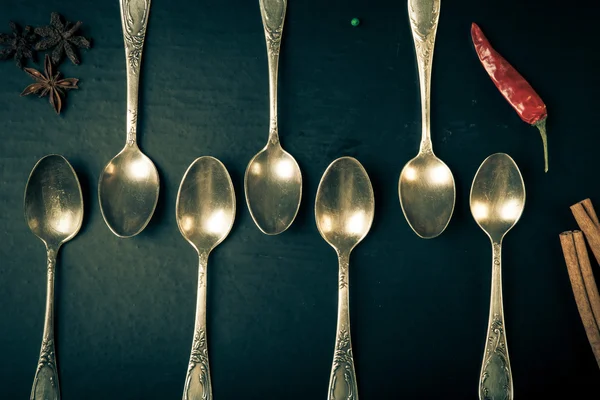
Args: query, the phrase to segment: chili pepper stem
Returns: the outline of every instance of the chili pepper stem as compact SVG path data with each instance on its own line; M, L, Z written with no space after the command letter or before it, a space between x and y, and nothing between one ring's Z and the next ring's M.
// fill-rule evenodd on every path
M545 117L534 124L534 126L536 126L540 132L541 138L542 138L544 154L545 168L545 172L548 172L548 149L547 142L546 123L547 117Z

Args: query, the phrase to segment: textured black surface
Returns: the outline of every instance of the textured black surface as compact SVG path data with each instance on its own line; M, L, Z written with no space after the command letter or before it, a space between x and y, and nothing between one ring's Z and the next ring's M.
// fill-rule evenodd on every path
M600 394L600 375L579 318L559 246L558 233L577 227L567 206L588 196L600 207L600 190L596 183L598 132L596 121L599 88L596 21L598 6L565 7L563 3L540 0L443 1L433 70L432 119L434 149L453 170L457 185L457 206L447 231L435 240L420 240L406 224L396 195L399 170L416 153L421 129L416 65L405 0L290 0L282 47L279 102L281 141L302 167L305 191L300 213L289 231L277 237L264 236L253 224L243 197L243 175L247 162L266 142L268 130L268 90L266 52L257 0L153 1L143 61L140 144L159 169L162 183L158 209L148 228L134 239L118 240L104 224L97 200L97 180L104 165L120 150L125 140L125 65L118 1L1 0L0 25L8 32L8 20L36 25L47 25L51 11L62 12L69 21L83 20L82 34L93 37L93 49L81 53L81 66L62 64L66 76L80 78L81 90L70 93L65 114L57 117L45 99L17 96L31 80L10 61L0 63L0 389L2 399L25 399L29 395L41 342L45 293L45 255L42 243L30 233L23 217L22 197L29 172L39 158L49 153L63 153L79 174L86 204L84 225L79 235L61 249L57 281L57 336L63 399L180 399L192 340L197 269L195 252L178 233L174 213L177 187L189 163L203 154L222 159L233 177L239 209L232 233L209 260L208 339L215 399L326 399L335 332L337 266L335 252L319 237L313 217L314 197L322 173L332 160L343 155L357 156L370 174L376 194L376 218L370 235L356 248L351 261L351 312L354 353L361 399L475 399L488 315L491 261L489 241L470 216L468 198L471 181L481 161L494 151L510 153L526 179L527 203L522 219L505 240L504 287L507 334L517 396L522 399L547 398L564 388L577 400ZM549 105L550 172L544 175L541 143L536 129L523 123L501 97L479 63L470 44L470 22L477 21L498 50L523 73ZM359 28L350 25L353 16L362 19Z

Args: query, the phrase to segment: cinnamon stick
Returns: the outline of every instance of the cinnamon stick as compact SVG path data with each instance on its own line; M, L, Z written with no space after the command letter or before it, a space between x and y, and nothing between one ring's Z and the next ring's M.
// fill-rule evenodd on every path
M584 234L598 263L600 264L600 226L594 221L598 219L591 206L591 202L586 202L588 209L592 209L590 214L584 206L583 202L579 202L570 207L579 227Z
M600 331L595 319L587 296L585 287L579 265L579 261L574 238L573 232L569 231L560 234L560 241L575 299L584 328L597 362L600 368Z
M597 325L600 330L600 296L594 277L589 258L584 237L582 231L573 231L573 237L580 269L589 302Z
M580 202L590 217L593 222L594 222L596 226L600 228L600 223L597 216L592 204L591 199L587 198Z

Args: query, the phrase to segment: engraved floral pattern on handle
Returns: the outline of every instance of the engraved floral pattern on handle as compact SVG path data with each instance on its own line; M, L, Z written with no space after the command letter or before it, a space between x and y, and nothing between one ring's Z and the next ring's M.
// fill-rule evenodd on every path
M122 27L125 46L127 73L127 133L126 146L132 146L136 144L139 94L139 83L141 67L142 52L146 33L151 2L151 0L120 0L121 10Z
M208 258L208 254L206 253L201 253L199 256L199 267L198 284L198 288L201 289L206 290L207 282L205 281L205 277L207 272Z
M261 13L267 47L269 71L269 92L270 114L269 142L275 145L279 143L278 131L277 102L277 89L278 67L280 49L287 5L287 0L259 0L260 9Z
M480 385L480 398L483 400L508 400L511 389L511 377L502 317L496 313L489 330L489 335L487 341L487 347L484 360Z
M358 400L358 393L351 341L349 307L349 283L348 279L349 261L349 254L338 253L339 263L338 315L336 341L329 385L328 400Z
M492 285L492 290L490 306L490 316L484 355L480 377L479 388L479 396L480 400L513 400L513 389L512 376L505 333L502 299L501 272L501 243L494 242L492 246L493 250Z
M269 55L279 55L281 41L287 3L287 0L260 0L260 6L268 49Z
M126 48L128 62L132 69L134 74L138 74L141 61L142 52L147 26L148 15L150 6L150 0L122 0L121 3L122 8L123 26L124 37Z
M349 267L349 259L348 257L340 256L339 261L339 289L343 289L348 287L349 281L348 273Z
M408 11L418 65L422 116L422 138L420 148L420 153L433 154L431 143L430 122L430 109L431 75L434 47L440 12L441 0L408 0Z
M54 320L53 316L54 302L54 280L56 264L57 250L47 247L47 284L48 288L45 320L43 337L39 359L34 379L30 400L60 400L60 394L58 374L55 352L54 339Z
M202 251L199 255L198 289L197 298L195 328L189 364L187 370L184 389L183 400L212 400L212 391L206 335L206 293L207 285L206 276L208 261L208 253Z
M342 327L339 334L333 360L332 371L328 400L358 400L357 388L351 344L350 333L348 327ZM342 396L337 396L341 390Z
M128 110L128 114L130 117L130 127L127 136L127 144L128 146L132 146L135 144L136 140L137 114L137 110Z
M440 11L441 4L440 0L432 0L428 1L422 0L409 0L409 16L415 44L417 55L423 62L425 67L429 67L431 63Z
M54 345L53 339L43 339L39 362L36 371L32 392L30 399L33 400L60 400L58 375L55 358Z
M276 29L272 29L265 25L266 41L267 39L268 50L271 55L279 55L281 43L282 35L282 26Z
M208 351L206 341L206 334L204 329L200 329L195 332L185 385L184 395L183 400L208 400L212 399L212 392L210 378L208 355Z

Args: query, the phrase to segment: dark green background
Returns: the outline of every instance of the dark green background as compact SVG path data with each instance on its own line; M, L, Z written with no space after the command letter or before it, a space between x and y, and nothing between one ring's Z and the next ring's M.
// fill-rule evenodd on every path
M371 232L352 255L351 280L352 332L360 399L475 399L487 324L491 267L490 244L469 213L468 195L472 178L483 159L495 152L509 152L520 166L528 189L524 216L504 242L504 288L507 334L517 398L542 399L565 389L574 400L598 395L600 376L578 314L558 242L558 233L577 227L568 206L590 196L600 208L600 189L597 184L599 57L596 26L599 7L538 0L443 1L435 53L432 96L433 145L438 155L451 167L458 187L455 214L445 233L435 240L420 240L405 222L396 193L400 169L416 153L420 136L420 113L416 65L405 0L289 0L281 58L279 103L281 141L303 169L304 195L298 218L289 230L275 238L261 234L250 217L243 194L243 174L248 161L266 143L268 130L268 90L266 50L257 0L153 1L143 60L140 145L159 168L162 189L156 214L145 231L134 239L117 239L103 222L97 199L97 180L104 165L122 148L125 140L125 64L118 1L3 0L0 4L0 28L9 32L8 20L35 25L48 24L51 10L63 13L70 20L83 20L83 34L93 38L93 49L82 52L81 66L61 65L66 76L81 78L80 90L70 93L65 113L57 117L46 101L18 94L32 80L11 62L0 63L0 383L2 399L28 398L41 343L45 294L44 246L28 229L23 217L22 200L27 177L37 160L48 153L62 153L79 174L86 202L84 225L77 237L61 249L57 282L57 342L63 399L180 399L191 345L196 296L197 260L194 250L179 234L174 215L177 187L188 165L200 155L213 155L225 163L235 184L238 212L232 232L209 260L208 335L215 399L326 399L335 333L337 298L337 265L335 253L319 236L313 219L314 196L322 173L333 159L347 154L359 158L371 176L376 196L376 216ZM524 74L548 104L549 114L550 172L544 175L541 143L536 129L522 122L502 98L478 62L470 41L470 22L477 21L498 50ZM363 21L356 29L349 24L354 16Z

